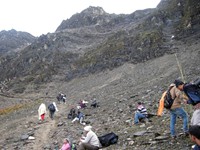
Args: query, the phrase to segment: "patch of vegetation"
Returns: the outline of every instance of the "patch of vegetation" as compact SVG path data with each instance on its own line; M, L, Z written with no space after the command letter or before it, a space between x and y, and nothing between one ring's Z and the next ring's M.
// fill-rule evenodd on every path
M23 109L27 109L32 107L42 102L42 100L41 99L37 99L39 100L35 100L34 102L27 103L17 104L4 108L0 109L0 115L6 115L19 110Z

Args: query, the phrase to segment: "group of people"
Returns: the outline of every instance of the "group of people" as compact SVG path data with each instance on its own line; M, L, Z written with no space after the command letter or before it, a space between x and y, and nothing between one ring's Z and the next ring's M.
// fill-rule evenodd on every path
M169 91L172 100L173 100L172 104L168 110L169 110L170 114L170 132L172 139L176 139L176 133L175 129L176 121L177 117L178 117L182 118L183 122L183 129L184 133L186 136L190 136L191 140L195 142L196 144L194 148L194 150L200 150L200 86L198 82L197 84L191 83L185 83L180 80L175 80L174 83L170 84L168 90L164 92L160 101L160 103L157 115L161 117L164 107L164 101L168 91ZM137 111L135 112L134 119L134 124L138 124L141 119L145 121L148 121L148 114L146 108L143 106L141 102L138 102ZM190 127L188 127L188 115L187 113L182 106L182 100L185 104L189 104L193 106L194 111L191 120Z
M170 93L172 100L173 98L173 103L169 110L170 114L170 132L172 139L176 139L176 133L175 129L176 121L177 117L181 117L183 121L183 130L186 136L190 136L191 140L197 144L194 146L194 150L200 150L200 89L195 84L191 83L185 83L180 80L175 80L174 83L170 84L168 90ZM80 150L97 150L99 149L101 145L97 136L92 130L92 126L86 126L84 127L85 135L81 137L79 145L80 145ZM81 100L80 100L77 114L76 115L76 110L73 106L69 113L72 115L72 123L76 122L74 121L79 121L81 125L86 125L84 121L83 122L84 116L84 115L80 110L81 108L85 108L87 103L85 101ZM148 121L148 116L147 109L143 106L141 102L138 102L137 109L134 116L134 124L138 124L141 119L145 121ZM190 104L193 105L194 111L192 116L191 121L190 127L188 127L188 115L187 113L182 106L182 102L183 100L186 104ZM39 117L40 120L44 120L46 112L46 108L45 104L42 103L38 109ZM161 116L164 108L164 99L167 93L167 92L168 91L164 92L160 101L159 109L158 112L158 116ZM48 107L50 114L50 118L53 119L53 116L56 110L58 112L55 102L51 104ZM71 149L70 144L68 139L64 139L64 143L61 149L62 150L69 150ZM95 99L94 103L92 103L91 107L96 107L98 106Z
M65 103L66 101L66 95L60 92L56 98L57 98L58 103L62 102Z
M177 117L181 117L183 121L183 130L186 136L190 135L191 140L195 142L198 145L195 145L194 150L200 150L200 87L193 83L185 83L180 80L176 80L169 86L168 90L170 93L171 97L173 101L172 105L170 109L168 109L170 113L170 131L172 139L176 139L176 133L175 129L176 121ZM182 100L185 104L189 104L193 106L194 111L191 120L190 127L188 127L188 115L187 113L182 106ZM167 93L167 91L165 91L162 96L162 97L160 101L158 112L158 116L161 116L164 108L164 100Z
M38 111L39 119L42 123L45 119L45 115L47 114L46 107L46 106L43 102L39 107ZM57 110L58 112L58 109L55 102L54 102L48 105L49 114L49 116L53 121L54 117L54 114Z
M73 123L79 120L80 124L84 125L84 133L82 137L80 138L79 149L82 150L97 150L100 148L100 144L101 145L97 136L92 130L92 126L85 126L87 124L84 121L84 117L85 115L79 110L85 108L87 103L89 102L81 100L80 101L77 105L82 107L77 107L77 112L76 114L76 110L72 105L72 107L69 114L68 115L68 119L72 119L72 123ZM54 117L54 113L59 110L58 109L55 102L52 103L48 105L48 107L43 103L39 106L38 113L40 122L43 122L47 113L47 107L49 111L49 116L53 121ZM60 150L76 150L76 146L70 142L71 141L67 138L66 138L64 139L63 140L63 144ZM91 103L91 107L93 107L95 108L99 106L96 101L94 101ZM62 97L65 95L59 93L59 95L57 96L57 100L58 98L60 103Z

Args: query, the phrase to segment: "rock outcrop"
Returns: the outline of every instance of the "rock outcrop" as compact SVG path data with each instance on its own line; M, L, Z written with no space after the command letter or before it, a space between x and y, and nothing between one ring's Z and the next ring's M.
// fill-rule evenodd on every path
M13 53L11 52L19 51L23 49L27 46L31 44L36 38L30 34L26 32L23 32L17 31L13 29L12 30L6 31L4 30L0 32L0 54L3 54L8 52Z

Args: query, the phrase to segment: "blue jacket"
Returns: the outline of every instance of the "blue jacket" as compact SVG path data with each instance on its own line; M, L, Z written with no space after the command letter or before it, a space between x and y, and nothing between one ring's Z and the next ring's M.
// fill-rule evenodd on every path
M80 119L79 120L83 117L84 117L83 113L80 113L76 116Z
M195 144L194 150L200 150L200 146L196 145Z
M200 89L195 85L190 83L186 83L185 85L184 83L183 90L189 99L187 103L190 104L195 105L200 102Z

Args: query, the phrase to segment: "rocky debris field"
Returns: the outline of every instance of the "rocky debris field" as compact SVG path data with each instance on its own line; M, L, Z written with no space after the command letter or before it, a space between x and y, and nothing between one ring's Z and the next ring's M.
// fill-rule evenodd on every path
M33 149L37 150L41 149L52 150L62 146L62 139L66 137L70 138L73 142L78 143L83 131L84 126L77 123L72 124L71 120L67 119L67 115L71 107L76 105L81 98L90 102L95 97L100 104L100 107L94 109L89 107L85 109L81 110L86 116L85 120L92 125L94 130L98 136L111 132L116 133L119 137L118 143L104 149L106 150L139 150L143 149L147 150L154 149L160 150L169 149L191 150L192 143L189 138L182 134L182 120L178 118L176 126L178 138L172 142L169 132L169 113L166 109L162 117L154 116L157 111L159 99L161 98L162 93L170 83L180 76L179 70L177 64L174 54L169 54L159 58L135 65L133 64L127 64L112 70L108 70L96 74L92 74L86 77L73 79L69 82L59 81L63 77L55 76L53 82L44 85L36 92L29 86L24 93L20 95L16 95L11 98L1 96L1 112L5 112L0 115L1 122L0 135L1 133L0 144L1 150L22 150ZM184 50L176 54L183 68L185 80L190 81L198 76L200 71L199 64L199 45L198 43L187 46L182 43L177 43L177 47ZM51 102L56 101L56 96L60 91L67 95L67 100L66 104L58 104L59 111L55 114L55 119L51 120L47 115L45 122L41 123L38 120L37 110L42 101L47 105ZM137 101L143 102L149 112L152 116L148 122L137 125L131 125ZM191 119L192 109L188 106L184 106ZM12 107L18 104L25 104L18 108ZM7 110L10 106L12 109ZM5 108L7 111L3 111Z

